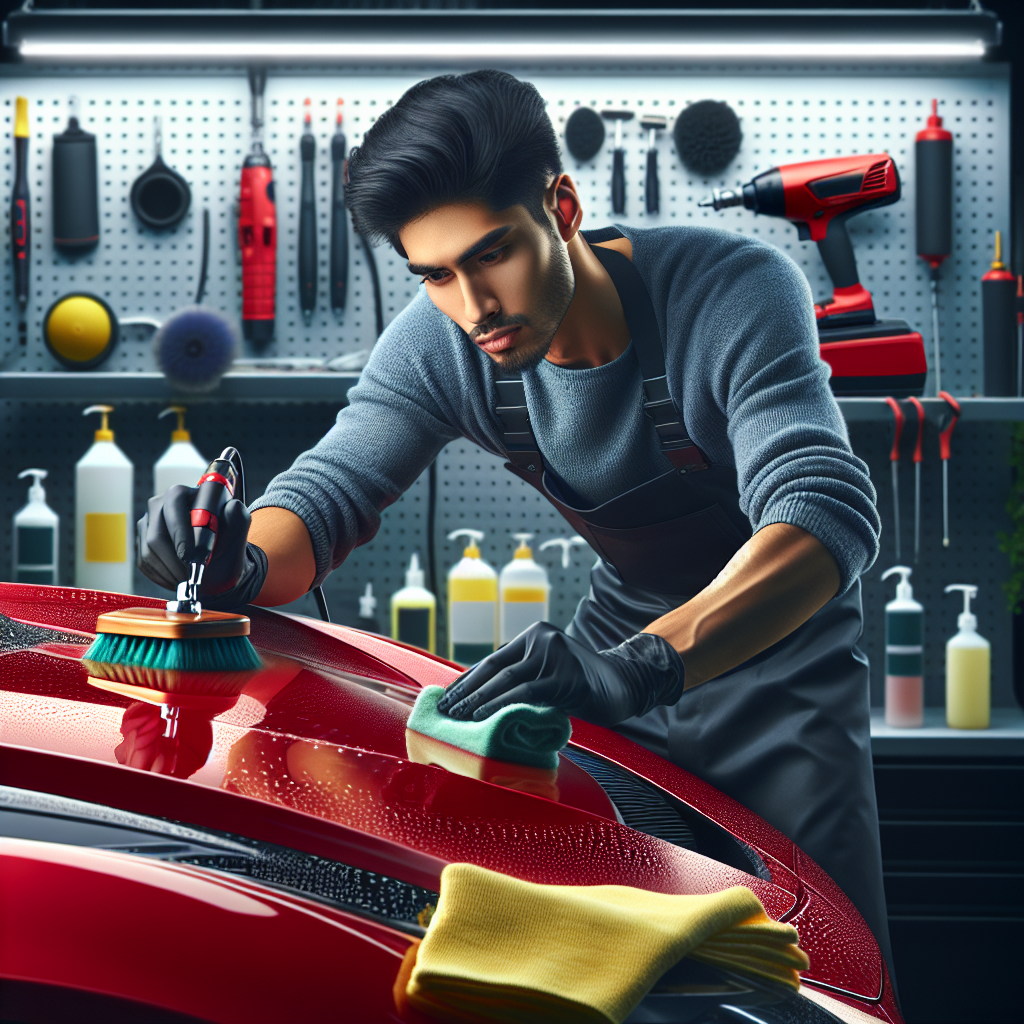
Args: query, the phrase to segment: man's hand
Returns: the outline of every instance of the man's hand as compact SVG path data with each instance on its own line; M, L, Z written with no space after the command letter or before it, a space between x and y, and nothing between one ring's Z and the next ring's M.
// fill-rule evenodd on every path
M538 622L474 667L441 698L437 708L454 718L481 721L508 704L525 703L551 706L599 725L612 725L645 712L660 704L675 704L683 690L684 670L680 656L664 638L642 632L617 647L596 653L547 622Z
M194 548L194 534L191 522L191 512L198 488L175 485L162 496L149 499L147 512L137 524L137 560L140 570L152 581L169 590L188 579ZM237 607L252 601L261 588L266 572L266 558L257 546L247 543L250 521L249 511L242 502L232 499L226 504L218 525L217 539L213 555L204 573L202 587L202 602L212 607Z

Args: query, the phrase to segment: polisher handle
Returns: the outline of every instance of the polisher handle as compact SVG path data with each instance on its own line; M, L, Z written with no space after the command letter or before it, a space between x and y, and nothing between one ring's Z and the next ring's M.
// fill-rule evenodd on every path
M330 251L330 300L332 308L336 313L344 309L346 304L349 249L347 215L345 207L345 177L346 137L340 130L333 136L331 145L333 178L332 183Z
M612 187L612 204L614 213L621 214L625 212L625 181L624 158L625 154L623 148L618 148L613 151Z
M191 524L193 528L194 549L193 562L206 567L215 549L219 527L226 505L234 496L238 484L239 472L231 457L235 450L230 448L224 451L219 458L212 461L198 483L198 490L191 512Z
M646 210L648 214L654 214L659 212L660 204L657 151L652 148L647 153L646 177L645 186Z

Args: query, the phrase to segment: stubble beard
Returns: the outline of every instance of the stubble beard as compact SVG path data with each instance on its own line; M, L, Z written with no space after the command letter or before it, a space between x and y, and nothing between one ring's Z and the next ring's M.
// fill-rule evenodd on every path
M566 248L560 244L561 240L557 235L551 240L552 250L552 261L551 270L543 288L541 300L531 317L520 315L509 316L499 324L493 322L488 325L489 331L501 326L517 324L531 327L537 336L545 340L525 350L518 346L508 353L497 353L490 356L503 372L514 374L535 368L544 360L573 298L575 285L571 262Z

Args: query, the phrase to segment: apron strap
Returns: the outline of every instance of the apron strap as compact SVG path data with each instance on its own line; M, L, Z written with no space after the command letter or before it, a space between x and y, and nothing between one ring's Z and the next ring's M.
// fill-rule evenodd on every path
M662 452L672 465L683 474L708 469L708 461L687 434L681 413L676 409L669 393L662 343L653 304L642 278L630 260L617 251L593 245L592 250L609 274L620 297L643 378L645 414L653 421ZM495 411L502 426L504 444L513 465L530 473L538 473L544 463L529 418L522 377L498 378L494 381L498 399ZM584 233L584 240L601 242L624 236L613 227Z

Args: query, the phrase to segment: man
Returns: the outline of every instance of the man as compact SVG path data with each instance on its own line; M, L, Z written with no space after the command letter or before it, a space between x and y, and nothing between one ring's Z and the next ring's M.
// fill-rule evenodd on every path
M862 628L858 575L876 558L879 523L866 466L852 454L819 351L808 283L789 259L761 242L703 228L611 229L581 235L582 208L574 184L561 170L556 138L536 89L501 72L486 71L422 81L376 122L350 160L349 204L362 232L391 241L424 283L416 297L385 331L335 427L274 481L249 514L240 503L230 504L205 585L215 607L288 603L319 583L379 527L379 513L409 487L445 444L461 435L508 459L508 468L543 493L600 554L590 588L567 631L539 623L470 671L441 702L451 716L482 718L512 700L549 704L619 731L713 784L768 820L817 860L849 895L889 953L870 755L867 663L856 647ZM191 489L179 488L154 501L140 527L140 564L148 576L170 588L187 575Z

